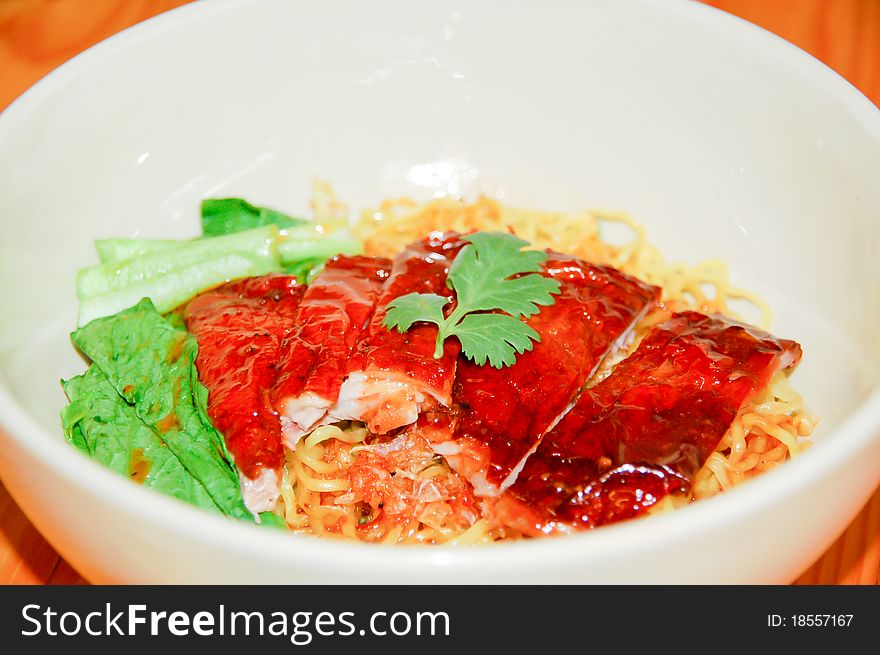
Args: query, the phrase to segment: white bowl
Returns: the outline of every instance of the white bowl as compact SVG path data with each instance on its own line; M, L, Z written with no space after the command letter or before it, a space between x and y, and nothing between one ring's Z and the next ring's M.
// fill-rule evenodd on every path
M89 579L99 582L787 582L830 545L880 480L880 112L845 81L797 48L746 23L696 3L616 2L310 2L231 0L185 6L111 38L55 71L0 116L0 422L0 475L18 503L59 552ZM74 272L93 261L92 239L110 236L186 237L197 233L197 202L206 195L231 194L292 211L305 209L312 176L327 178L357 208L394 194L452 191L504 193L505 202L550 208L606 207L632 212L670 257L692 261L715 255L729 261L735 283L760 291L775 307L774 332L801 341L807 354L794 380L823 421L814 447L797 460L732 491L670 514L568 537L469 549L374 547L278 533L218 518L140 488L89 461L62 440L58 413L65 401L57 380L84 369L66 336L75 324Z

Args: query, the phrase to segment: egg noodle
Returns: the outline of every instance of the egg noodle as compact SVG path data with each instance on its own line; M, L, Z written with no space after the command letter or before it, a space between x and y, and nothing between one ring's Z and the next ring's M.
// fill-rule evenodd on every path
M372 542L468 545L521 537L507 528L490 525L480 514L480 499L474 498L468 484L431 451L427 442L411 429L389 443L367 443L368 433L361 423L318 427L287 454L280 510L292 530ZM759 296L731 285L726 265L718 260L706 260L694 265L667 262L657 248L648 243L644 229L625 214L597 212L547 212L512 208L483 196L471 204L447 197L420 204L406 198L389 200L363 214L356 228L364 240L366 255L392 257L407 244L434 231L510 231L539 248L572 254L590 262L610 265L663 289L661 304L636 327L634 339L627 351L616 356L614 363L636 348L641 337L653 326L666 320L673 312L690 309L706 313L717 312L737 317L732 305L751 305L761 317L753 322L768 329L771 315L769 307ZM651 509L654 514L714 495L782 463L807 447L816 419L805 410L801 395L790 386L786 374L778 373L767 388L743 409L697 476L689 496L668 496ZM601 238L606 224L625 228L632 238L618 246ZM322 203L338 214L341 206L334 201Z

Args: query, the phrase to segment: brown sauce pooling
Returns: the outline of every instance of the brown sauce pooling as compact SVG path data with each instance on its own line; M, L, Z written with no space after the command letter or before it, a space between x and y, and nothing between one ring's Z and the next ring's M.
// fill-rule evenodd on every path
M145 456L143 448L137 448L132 451L129 466L129 475L132 480L140 484L145 482L151 470L151 462Z

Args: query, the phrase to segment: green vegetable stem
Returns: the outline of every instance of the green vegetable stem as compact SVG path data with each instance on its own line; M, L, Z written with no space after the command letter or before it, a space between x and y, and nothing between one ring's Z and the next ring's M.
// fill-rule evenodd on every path
M271 225L221 237L180 242L173 246L166 246L145 250L143 254L119 261L109 261L94 267L82 269L77 276L77 294L80 301L79 324L84 325L96 318L113 314L133 305L144 297L150 297L160 312L167 312L204 290L235 278L264 275L281 269L278 247L277 227Z
M82 269L77 276L77 295L80 302L79 326L97 318L112 315L129 307L145 297L150 298L160 313L166 313L203 291L233 279L277 273L292 274L305 284L309 274L333 255L360 253L362 245L345 224L319 224L288 216L274 210L258 207L238 198L204 200L202 204L203 238L189 240L103 239L94 243L102 264Z

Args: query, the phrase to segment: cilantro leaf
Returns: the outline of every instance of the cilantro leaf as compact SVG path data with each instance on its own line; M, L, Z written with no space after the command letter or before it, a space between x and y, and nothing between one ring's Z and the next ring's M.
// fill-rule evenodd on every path
M434 294L425 294L411 293L399 297L389 303L384 322L387 327L396 327L400 333L407 331L416 322L431 322L441 328L445 320L442 308L449 302L447 298Z
M465 356L482 366L487 361L496 368L512 365L517 355L533 348L532 341L540 341L540 335L520 319L539 313L539 307L555 304L553 295L559 292L560 282L538 274L546 257L545 252L523 250L529 243L510 234L479 232L463 237L469 244L462 248L450 267L447 284L456 293L456 307L448 316L443 313L449 299L435 294L407 294L390 302L383 324L386 328L405 332L418 322L436 323L438 330L434 358L442 356L444 340L453 336L458 337Z
M464 353L474 353L470 358L478 365L484 365L487 359L492 366L498 368L513 365L516 359L516 353L520 354L533 348L533 341L540 341L540 336L535 330L519 319L503 314L469 314L454 328L454 333L460 340Z
M533 275L507 280L513 275L540 271L540 265L546 258L544 251L522 251L528 242L507 233L482 233L478 232L462 238L470 243L461 250L450 268L447 284L456 291L458 303L467 307L469 312L500 309L514 316L530 316L538 312L537 304L550 305L554 302L550 294L559 290L559 283L551 279Z

